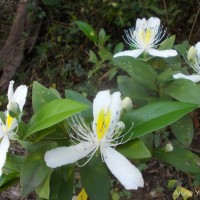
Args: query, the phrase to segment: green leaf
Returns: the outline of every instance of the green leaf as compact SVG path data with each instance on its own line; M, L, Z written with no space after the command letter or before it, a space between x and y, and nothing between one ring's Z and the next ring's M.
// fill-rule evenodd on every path
M156 90L157 92L157 87L155 83L156 83L157 73L151 66L146 63L143 62L138 59L128 56L120 56L122 57L117 57L113 59L115 64L125 71L132 77L139 82L148 88L152 90Z
M176 185L178 181L176 180L169 180L167 183L167 187L170 189L174 188Z
M50 191L50 186L49 188L50 182L51 173L50 172L42 184L35 190L38 197L44 199L49 199Z
M121 146L117 147L117 150L125 156L130 159L138 159L147 158L151 157L151 154L145 145L142 141L143 140L136 139L131 141L130 141L124 144L125 145L119 145Z
M89 61L95 64L98 63L98 59L96 55L93 51L90 50L89 53Z
M81 21L75 21L75 22L79 28L91 41L95 43L97 42L97 38L98 38L96 33L94 29L93 30L92 26L85 22Z
M115 54L122 51L124 47L124 44L121 42L117 44L114 49L114 54Z
M165 40L161 43L158 49L161 50L172 49L172 48L174 44L175 38L177 36L173 35L171 36Z
M194 133L193 123L191 118L188 114L172 124L171 125L171 129L173 133L180 143L184 145L185 147L189 147L192 141Z
M74 101L82 103L89 106L87 109L82 112L82 114L84 118L88 118L93 117L92 112L92 103L85 97L81 94L72 90L67 90L69 89L65 90L65 97L69 99L74 100Z
M35 113L29 122L27 130L25 134L25 137L27 137L36 132L47 128L56 124L66 119L66 118L75 114L82 111L88 107L84 104L67 99L57 99L45 104L42 108Z
M80 168L81 177L84 188L85 188L88 195L91 200L109 200L110 184L109 178L107 170L99 157L92 156L94 157L84 166Z
M139 106L144 105L148 103L148 99L150 99L153 97L150 97L150 93L146 87L142 85L137 81L127 76L118 76L117 78L118 86L120 91L123 96L127 96L131 98L133 102L134 105ZM151 94L152 96L152 93Z
M50 185L50 200L71 200L73 195L74 179L74 167L68 166L63 166L65 167L57 168L55 169L51 176Z
M25 148L29 153L39 152L43 151L43 152L56 147L57 145L58 144L54 141L41 141L36 143L32 142L24 141L20 141L20 143L24 149Z
M175 49L177 50L179 54L184 55L182 56L186 55L187 52L189 48L189 42L187 41L183 41L183 43L181 44L175 45L174 48Z
M13 155L11 154L7 154L6 164L4 166L5 169L8 170L16 172L20 172L21 168L22 165L24 160L24 156Z
M182 102L192 103L200 105L200 87L196 85L196 84L189 80L181 79L176 79L178 80L174 80L171 84L169 84L164 88L162 88L162 92L163 92L172 97Z
M56 94L54 90L51 89L53 88L48 89L36 81L35 80L33 84L32 95L32 104L34 112L36 112L38 110L44 105L48 102L49 102L55 99L60 98L57 93Z
M179 147L177 147L171 152L165 152L161 150L158 150L158 149L154 151L153 155L159 159L159 160L174 166L175 167L179 170L180 170L187 173L192 173L197 174L195 173L200 173L200 158L195 154L183 148Z
M21 171L20 182L22 191L22 195L25 196L32 192L44 181L48 174L49 174L50 170L46 165L44 161L44 153L38 152L32 154L27 156L22 166Z
M197 105L186 103L170 101L161 101L163 102L158 102L149 104L145 106L132 111L128 113L125 117L123 121L127 124L126 125L127 130L134 124L133 128L130 130L134 132L131 138L133 139L151 132L167 126L176 121L186 114L190 112L197 107Z
M19 173L17 172L12 172L6 175L4 174L1 175L0 180L0 191L4 190L5 189L15 183L19 178Z

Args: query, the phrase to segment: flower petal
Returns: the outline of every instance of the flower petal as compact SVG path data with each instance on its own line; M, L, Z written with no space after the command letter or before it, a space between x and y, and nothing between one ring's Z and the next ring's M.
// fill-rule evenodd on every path
M168 49L170 50L162 50L152 49L152 48L147 51L150 55L154 56L167 58L168 57L172 57L178 55L176 50Z
M114 130L116 125L119 120L121 112L122 105L121 96L120 92L115 92L111 95L108 89L105 91L100 91L96 96L93 103L93 114L94 118L93 125L93 132L97 135L99 139L102 139L107 132L109 132L113 133Z
M106 91L102 91L98 92L93 102L93 119L94 117L93 124L93 132L97 135L98 135L97 130L99 115L103 109L103 113L104 111L102 118L104 118L104 115L107 111L111 101L111 97L110 92L109 90L104 90ZM104 119L101 120L103 124L103 121Z
M6 161L6 155L8 151L8 149L10 145L10 143L7 135L5 135L2 139L0 145L0 153L1 151L0 158L0 177L2 174L2 169Z
M160 19L156 17L150 17L147 21L147 30L148 28L151 29L156 33L157 33L160 26Z
M14 91L13 90L14 81L12 79L12 82L11 80L8 88L8 92L7 97L8 95L8 101L11 102Z
M95 150L96 146L95 144L88 142L82 142L78 144L73 146L67 147L59 147L46 152L44 158L45 161L47 166L53 168L73 163L85 157L90 153Z
M19 106L20 111L22 111L24 105L26 100L27 92L28 89L26 85L22 85L18 87L15 91L13 95L11 100L12 102L16 102Z
M113 132L115 128L117 123L118 123L121 113L122 106L121 93L119 92L114 92L111 96L111 101L109 107L109 108L111 112L111 116L109 129L109 133L113 133Z
M200 42L198 42L195 46L196 50L197 49L199 55L200 51Z
M141 172L130 162L121 154L114 149L110 147L106 147L104 150L103 154L105 162L112 173L124 186L127 189L138 189L138 187L143 187L144 185L144 183Z
M115 59L115 57L126 56L130 56L136 58L144 52L144 50L142 49L136 49L134 50L129 50L123 51L118 53L113 56Z
M176 79L186 79L190 80L194 82L199 82L200 80L200 75L199 74L193 75L185 75L181 73L180 73L173 75L173 78Z

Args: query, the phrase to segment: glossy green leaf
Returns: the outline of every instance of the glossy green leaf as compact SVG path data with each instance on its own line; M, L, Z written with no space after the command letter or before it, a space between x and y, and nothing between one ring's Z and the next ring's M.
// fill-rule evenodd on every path
M132 111L128 113L123 120L126 124L127 131L132 125L131 131L133 131L132 139L159 129L167 126L176 121L186 114L190 112L198 106L194 104L193 104L171 101L164 101L160 102L152 103Z
M171 125L171 129L173 133L180 143L187 147L191 144L193 138L194 132L193 123L191 117L188 115L185 116L181 118L177 121L172 124Z
M171 36L165 40L161 43L158 49L161 50L172 49L172 48L174 44L175 38L177 36L173 35Z
M44 153L37 152L27 156L26 159L25 159L21 169L20 182L22 191L22 195L25 196L32 192L38 187L40 186L47 176L49 174L50 170L46 165L44 161Z
M177 169L187 173L192 173L196 174L197 172L199 175L200 171L200 158L195 154L183 148L179 147L177 147L171 152L165 152L161 150L158 150L158 149L154 151L153 155L156 157L161 161L169 164L172 165L177 168Z
M156 81L157 76L157 72L149 65L138 59L128 56L120 56L122 57L117 57L113 59L115 64L116 65L120 67L121 69L125 71L132 77L148 88L153 90L157 90L157 87L155 83Z
M85 166L81 167L80 168L82 183L88 195L91 200L109 200L110 184L108 173L106 168L105 167L105 166L101 160L101 159L102 158L93 156L93 157Z
M42 108L35 113L29 122L27 132L26 130L25 137L27 137L36 132L47 128L52 126L64 120L68 117L82 111L88 107L84 104L67 99L57 99L45 104Z
M56 93L54 90L50 89L52 88L48 89L36 81L35 80L33 84L32 95L32 104L34 112L36 112L38 110L44 105L48 102L49 102L55 99L60 98L59 93Z
M163 92L168 95L182 102L192 103L200 105L200 87L196 85L196 84L189 80L182 79L178 79L176 80L175 80L169 84L164 88L162 89L162 93Z
M75 21L75 22L79 28L91 41L95 43L97 42L97 38L98 38L96 33L94 29L93 30L92 26L85 22L81 21Z
M138 159L147 158L151 157L151 153L150 152L142 141L143 140L136 139L131 141L130 141L124 144L119 146L118 148L117 146L117 150L121 153L126 157L130 159Z

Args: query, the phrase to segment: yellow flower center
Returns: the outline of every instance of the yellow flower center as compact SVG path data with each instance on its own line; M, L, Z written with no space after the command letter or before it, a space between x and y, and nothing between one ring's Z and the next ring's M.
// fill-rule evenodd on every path
M147 45L149 44L151 36L151 30L149 29L145 30L147 31L142 30L141 29L139 33L141 41L143 41L144 44Z
M151 30L149 29L146 30L145 38L146 44L149 44L150 39L151 35Z
M13 118L9 115L9 112L6 120L7 128L9 129L11 126L13 122Z
M104 109L100 110L97 120L97 124L96 129L98 139L101 140L103 138L109 127L111 119L111 111L109 110L105 113Z

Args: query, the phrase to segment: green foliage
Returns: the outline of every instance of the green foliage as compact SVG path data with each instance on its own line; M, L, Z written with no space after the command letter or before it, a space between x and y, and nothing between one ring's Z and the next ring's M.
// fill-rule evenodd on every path
M131 159L138 159L147 158L151 157L151 154L145 145L142 140L136 139L134 140L129 142L125 144L120 146L117 148L119 152L120 152L128 158Z
M92 200L103 200L101 199L109 200L109 198L110 186L108 173L100 158L98 158L94 156L87 165L84 166L80 168L80 170L81 176L83 180L82 181L83 185L86 190L86 191L91 199Z
M196 174L200 173L200 169L199 166L200 160L199 156L198 156L190 151L181 147L177 147L171 152L165 152L161 150L158 149L153 152L154 156L158 158L160 160L174 166L178 169L184 172L195 174Z
M125 117L126 127L131 127L134 122L134 126L130 130L133 131L131 138L136 138L143 135L162 128L176 121L186 114L190 112L195 109L197 105L179 102L169 101L163 101L159 102L155 102L142 107L132 111L128 113Z

